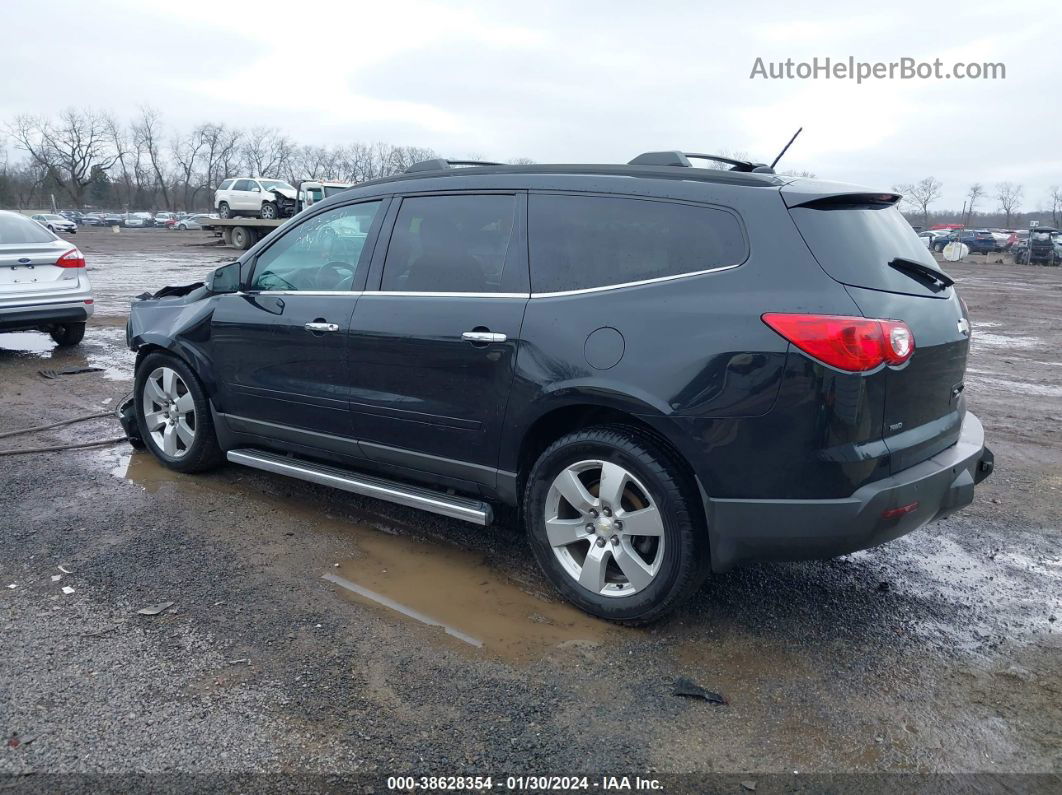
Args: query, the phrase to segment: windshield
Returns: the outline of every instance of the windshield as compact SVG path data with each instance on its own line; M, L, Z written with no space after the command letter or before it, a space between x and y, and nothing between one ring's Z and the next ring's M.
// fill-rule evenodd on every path
M37 223L23 216L12 213L0 213L0 244L46 243L55 239L53 235Z
M267 190L278 189L282 189L295 190L292 186L281 180L259 180L259 181L263 188Z
M51 214L47 214L42 217L48 220L54 220L63 221L67 220L66 218L58 215Z

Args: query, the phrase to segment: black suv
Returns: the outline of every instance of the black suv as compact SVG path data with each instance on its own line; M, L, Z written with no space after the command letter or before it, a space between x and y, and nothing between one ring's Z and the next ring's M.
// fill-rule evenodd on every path
M862 549L900 536L968 504L993 463L979 420L965 410L963 383L970 329L964 303L895 206L899 196L846 185L777 175L764 165L727 160L728 170L694 168L684 153L658 151L623 165L467 166L440 160L418 164L399 176L366 183L311 207L200 284L163 290L133 303L127 334L137 356L134 398L125 423L167 467L189 473L230 461L487 525L495 502L519 507L537 561L560 593L591 614L631 623L650 621L675 608L707 575L749 560L823 558Z

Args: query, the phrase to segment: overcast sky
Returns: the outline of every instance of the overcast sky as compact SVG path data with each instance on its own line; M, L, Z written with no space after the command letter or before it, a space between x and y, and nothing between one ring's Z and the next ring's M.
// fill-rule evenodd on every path
M769 162L799 125L805 131L778 168L808 169L820 177L886 188L933 174L945 184L944 206L960 207L970 182L1025 184L1024 210L1046 206L1047 187L1062 183L1062 6L1056 2L928 3L773 3L562 2L313 2L309 0L214 2L3 1L0 12L0 124L20 113L50 114L70 106L88 106L130 118L144 102L157 108L172 129L214 120L237 126L275 125L304 143L332 144L355 140L426 146L451 157L475 153L494 160L522 156L541 162L623 162L646 150L739 151ZM807 61L814 57L863 61L942 60L948 70L954 62L1002 62L1007 70L1003 80L777 80L749 79L755 61ZM991 194L981 209L995 209Z

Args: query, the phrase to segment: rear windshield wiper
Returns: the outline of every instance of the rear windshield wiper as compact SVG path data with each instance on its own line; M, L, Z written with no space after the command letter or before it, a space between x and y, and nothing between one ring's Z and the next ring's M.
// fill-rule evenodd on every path
M916 261L903 258L896 258L889 262L889 266L925 284L935 291L943 291L954 284L954 280L941 271L931 266Z

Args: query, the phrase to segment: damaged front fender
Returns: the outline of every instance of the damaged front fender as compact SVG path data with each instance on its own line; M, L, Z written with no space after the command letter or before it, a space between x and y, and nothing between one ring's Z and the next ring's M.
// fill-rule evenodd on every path
M211 322L218 298L200 282L189 285L164 288L152 295L139 297L132 302L126 329L127 346L140 356L149 351L159 349L171 352L190 365L202 383L209 396L215 394L217 381L207 349L210 340Z

